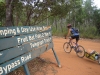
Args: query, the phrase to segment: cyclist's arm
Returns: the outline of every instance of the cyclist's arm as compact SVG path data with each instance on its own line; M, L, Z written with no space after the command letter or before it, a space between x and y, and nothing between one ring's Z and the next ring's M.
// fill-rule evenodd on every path
M66 40L70 35L71 34L70 30L69 28L68 33L66 37Z

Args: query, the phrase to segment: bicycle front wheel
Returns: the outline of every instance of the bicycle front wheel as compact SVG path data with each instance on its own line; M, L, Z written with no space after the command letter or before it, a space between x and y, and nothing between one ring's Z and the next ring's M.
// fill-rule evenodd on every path
M63 46L63 48L66 53L70 53L72 49L71 50L71 45L67 42L65 42Z
M85 51L84 46L83 48L80 44L77 48L77 52L76 53L78 57L83 58L85 55Z

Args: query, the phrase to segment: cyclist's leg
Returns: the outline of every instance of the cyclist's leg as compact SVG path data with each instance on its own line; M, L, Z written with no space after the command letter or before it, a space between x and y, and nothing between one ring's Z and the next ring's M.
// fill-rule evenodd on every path
M72 35L69 40L69 41L72 47Z
M76 45L78 45L79 37L79 35L78 35L74 38L76 38Z
M75 40L75 36L71 36L71 41L70 41L72 46L74 46L72 42L73 40L74 38Z

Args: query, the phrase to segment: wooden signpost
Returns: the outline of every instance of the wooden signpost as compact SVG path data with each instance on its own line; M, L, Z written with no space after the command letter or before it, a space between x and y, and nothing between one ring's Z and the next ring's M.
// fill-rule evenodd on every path
M51 27L45 26L22 26L18 27L0 27L0 75L5 75L16 69L21 66L23 66L26 73L26 75L30 75L30 73L27 66L27 62L28 62L37 57L44 52L50 49L52 49L53 52L59 67L61 67L60 63L56 54L53 47L52 36L51 31Z

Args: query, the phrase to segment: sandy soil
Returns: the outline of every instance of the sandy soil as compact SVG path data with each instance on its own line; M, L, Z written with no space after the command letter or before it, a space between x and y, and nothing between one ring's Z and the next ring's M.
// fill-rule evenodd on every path
M63 49L63 46L64 42L69 41L63 38L53 38L54 46L55 51L59 59L60 63L62 67L60 68L56 65L51 65L55 68L53 69L56 69L55 73L50 72L47 74L45 75L100 75L100 65L95 61L93 61L87 58L86 57L82 58L77 57L76 53L73 51L69 54L65 53ZM100 52L100 41L96 40L87 40L81 39L79 42L79 44L83 46L86 50L89 49L93 49L99 52ZM50 50L46 52L41 55L41 57L45 59L49 59L50 61L55 63L57 64L56 60L53 54L52 50Z

